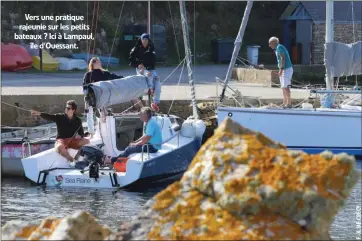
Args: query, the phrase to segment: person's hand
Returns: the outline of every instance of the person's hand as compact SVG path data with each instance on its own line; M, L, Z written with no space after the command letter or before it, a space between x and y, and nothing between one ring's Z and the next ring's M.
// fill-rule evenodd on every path
M136 143L132 142L128 145L131 147L137 146L136 145Z
M32 110L31 113L31 115L36 116L40 116L41 113L38 111Z
M152 75L151 71L150 73L149 71L147 74L148 77L151 77Z
M82 138L78 135L76 135L74 139L77 140L81 139Z
M283 69L280 69L278 73L279 76L282 76L283 72Z
M139 64L138 67L139 73L142 74L144 73L144 65L143 64Z

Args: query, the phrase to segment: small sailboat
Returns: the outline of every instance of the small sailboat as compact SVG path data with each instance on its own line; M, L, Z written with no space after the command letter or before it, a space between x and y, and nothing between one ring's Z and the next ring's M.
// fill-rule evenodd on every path
M86 159L91 163L88 167L81 169L70 167L68 161L53 149L22 159L22 163L26 178L39 185L70 187L109 188L131 188L179 177L188 167L201 145L202 137L206 129L206 125L198 116L194 90L191 63L191 53L189 48L187 22L186 23L184 2L180 1L186 57L189 75L189 79L192 95L193 115L184 120L174 115L156 114L152 117L157 121L162 130L162 149L155 153L144 152L130 155L123 165L123 170L102 167L102 156L118 156L130 142L136 140L142 136L144 124L139 118L139 113L121 114L107 112L96 119L95 134L88 145L81 148L79 152L73 149L67 149L72 156L79 155L78 162ZM109 106L127 102L147 93L148 89L146 76L134 75L115 80L92 83L86 89L89 105L99 110L104 110ZM92 121L88 121L88 130L93 126Z

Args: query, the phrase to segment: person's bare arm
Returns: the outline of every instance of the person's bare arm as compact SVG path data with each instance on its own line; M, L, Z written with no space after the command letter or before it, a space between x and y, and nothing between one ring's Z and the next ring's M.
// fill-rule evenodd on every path
M281 67L279 68L284 69L285 63L285 55L282 53L280 53L281 61Z
M279 71L279 76L281 76L282 75L285 64L285 55L283 53L279 53L281 60L281 65Z

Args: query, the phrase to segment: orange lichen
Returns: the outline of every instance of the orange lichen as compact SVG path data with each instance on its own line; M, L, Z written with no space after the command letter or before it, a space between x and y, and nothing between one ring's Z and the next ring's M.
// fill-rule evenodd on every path
M37 228L37 226L28 226L23 228L22 228L20 232L15 235L16 237L20 238L29 237Z
M299 225L286 219L281 216L268 213L252 216L238 217L226 211L215 205L215 199L207 198L201 193L194 192L187 198L182 199L187 205L178 204L168 210L156 219L152 229L148 234L148 239L153 240L239 240L244 239L257 240L261 239L265 240L280 239L304 239L308 237L308 233L301 229ZM162 225L172 222L168 232L162 231ZM179 213L177 220L170 219L173 213Z
M168 188L156 197L153 208L156 219L147 238L156 240L169 239L185 240L260 239L315 239L328 237L328 228L342 202L350 192L351 187L355 184L357 179L355 174L352 170L354 166L354 160L347 156L324 153L317 155L309 155L302 152L288 151L283 145L274 142L262 134L253 132L234 123L227 118L215 132L213 137L208 140L199 151L180 182ZM321 205L313 205L314 201Z
M58 225L60 221L60 219L44 219L39 225L35 225L27 226L21 229L20 233L15 234L15 237L20 238L27 238L30 240L39 240L39 237L49 237Z

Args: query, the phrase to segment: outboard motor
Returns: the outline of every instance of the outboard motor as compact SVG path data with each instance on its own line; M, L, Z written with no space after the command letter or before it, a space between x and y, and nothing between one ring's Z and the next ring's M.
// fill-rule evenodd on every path
M85 146L81 147L80 152L79 151L80 156L84 157L84 160L80 161L75 164L75 168L82 169L87 168L85 167L89 166L89 178L99 178L99 167L103 165L103 160L102 160L104 155L102 150L97 147L91 146Z

